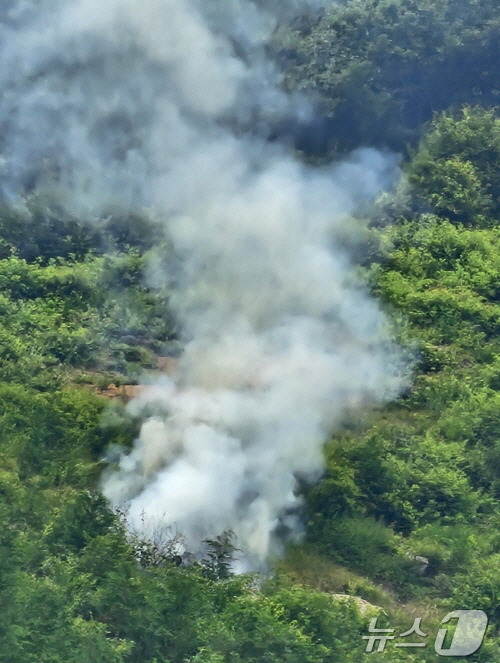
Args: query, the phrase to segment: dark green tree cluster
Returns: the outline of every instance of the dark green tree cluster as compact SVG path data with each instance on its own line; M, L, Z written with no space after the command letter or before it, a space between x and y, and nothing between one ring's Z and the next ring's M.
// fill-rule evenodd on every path
M295 26L283 25L277 33L274 46L276 57L284 69L286 85L291 89L304 90L317 104L324 118L321 138L307 133L298 146L306 152L326 152L333 149L349 150L361 146L376 146L401 151L418 140L424 124L430 120L434 112L460 107L465 104L490 108L497 105L500 88L498 70L500 35L500 20L496 0L347 0L332 4L316 22L298 22Z
M479 107L474 108L464 107L458 117L448 114L439 115L432 124L432 129L423 139L407 170L409 183L415 199L439 216L456 223L476 226L494 226L500 217L500 119L494 111L487 111Z
M156 245L162 238L161 227L145 215L129 214L119 211L110 210L106 213L102 213L100 219L79 219L70 215L49 199L45 200L42 195L31 194L25 200L23 205L12 208L4 203L0 206L0 258L6 258L13 254L30 262L46 263L55 259L81 260L90 255L99 255L115 251L126 252L131 249L146 251Z

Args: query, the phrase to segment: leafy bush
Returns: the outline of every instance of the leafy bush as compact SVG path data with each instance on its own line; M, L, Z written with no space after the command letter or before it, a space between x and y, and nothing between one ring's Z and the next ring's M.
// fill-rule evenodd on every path
M443 114L434 119L428 132L423 139L408 168L409 181L415 191L440 216L454 221L468 224L488 226L500 215L500 177L498 171L498 164L500 160L500 121L492 111L486 111L480 108L465 108L457 119L452 116Z

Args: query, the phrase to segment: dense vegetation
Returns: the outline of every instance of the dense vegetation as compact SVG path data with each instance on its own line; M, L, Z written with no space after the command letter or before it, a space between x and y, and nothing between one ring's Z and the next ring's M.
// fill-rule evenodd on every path
M417 365L412 387L400 401L373 415L363 424L355 424L327 446L329 471L323 481L309 492L309 538L327 555L389 585L406 597L432 597L463 608L473 603L498 619L499 560L498 533L500 396L499 391L500 310L499 306L500 228L486 210L491 209L499 156L500 122L484 111L467 109L456 119L444 115L437 117L407 169L413 199L385 211L393 222L375 230L381 239L378 252L371 257L369 269L373 289L401 319L401 341L413 344ZM423 555L430 563L420 576L407 560ZM422 198L434 206L434 213L411 214L412 205L420 207ZM478 171L478 178L468 183L461 177L465 168ZM476 196L478 213L472 213L471 196ZM475 137L475 151L470 150L471 130ZM447 170L450 161L457 170Z
M496 3L491 0L345 0L311 20L299 20L277 32L273 50L286 72L286 83L290 89L303 89L316 96L324 118L316 123L312 132L304 131L298 146L320 154L331 149L351 149L364 144L402 151L419 140L424 124L430 120L434 112L453 108L457 110L464 104L494 107L498 103L499 87L498 74L500 23Z
M484 609L492 619L487 641L471 661L497 663L500 578L500 126L496 110L499 21L493 1L350 0L316 18L279 30L274 48L286 71L286 85L316 90L325 116L321 152L370 144L408 151L400 189L380 199L370 213L362 266L368 284L396 321L400 340L416 360L412 384L397 402L351 421L326 445L327 469L320 483L305 488L306 541L291 548L271 578L232 576L226 571L230 540L212 541L203 563L180 567L174 551L126 536L122 517L111 512L97 490L109 443L130 444L136 431L118 401L110 405L98 392L108 384L134 383L144 370L154 369L155 356L171 352L177 335L168 311L168 288L148 289L143 274L159 240L155 226L144 219L113 218L97 230L31 200L22 214L5 208L0 215L0 569L0 661L7 663L277 663L339 663L437 661L430 640L426 650L399 650L389 644L384 654L365 654L369 619L379 612L379 626L407 631L419 615L426 633L435 633L445 613L462 608ZM340 601L339 593L362 598L369 604ZM317 150L309 143L302 146L311 158Z

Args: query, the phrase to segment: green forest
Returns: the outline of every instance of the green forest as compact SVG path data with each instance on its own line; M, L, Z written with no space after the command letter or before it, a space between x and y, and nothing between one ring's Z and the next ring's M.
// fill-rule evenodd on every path
M453 610L484 610L491 621L482 648L460 662L498 663L500 639L500 295L500 15L495 0L346 0L280 24L269 47L287 91L305 93L318 107L318 123L296 135L297 158L319 165L359 147L372 147L401 154L402 177L396 189L379 197L359 221L364 229L357 248L359 274L395 324L399 343L414 360L410 384L395 402L354 413L325 445L326 471L317 483L304 485L304 540L289 545L267 574L232 574L230 560L238 554L229 532L209 542L207 558L185 566L167 544L129 535L124 516L112 510L98 489L110 445L132 446L140 423L125 411L125 398L106 398L110 386L137 385L145 371L158 372L157 355L179 351L178 329L169 308L172 285L147 286L147 264L163 241L153 218L115 215L98 227L47 205L35 195L28 196L23 210L3 202L0 211L0 585L0 662L5 663L365 663L434 663L444 658L434 652L433 642L444 616ZM406 633L418 617L428 638L426 648L398 648L390 641L383 652L366 652L370 621L377 616L378 627ZM163 260L171 259L169 246L164 246Z

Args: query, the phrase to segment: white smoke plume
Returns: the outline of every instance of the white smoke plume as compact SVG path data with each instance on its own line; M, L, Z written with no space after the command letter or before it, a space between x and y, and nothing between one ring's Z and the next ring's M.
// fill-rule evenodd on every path
M350 215L392 182L395 161L372 150L361 150L343 162L317 169L305 165L284 145L267 140L266 129L288 118L306 119L312 111L304 100L287 96L279 89L279 74L265 56L267 40L284 12L317 8L321 3L277 2L271 12L260 2L245 0L60 0L48 2L7 2L1 10L1 188L3 197L16 205L29 190L51 191L70 212L96 219L111 207L129 210L153 209L162 220L176 256L175 274L158 275L151 265L152 278L176 279L171 303L184 334L185 346L175 379L167 377L128 406L145 420L135 446L103 480L103 492L114 505L129 503L129 517L136 530L145 522L161 522L181 532L189 549L197 551L202 541L232 529L248 566L257 566L276 549L276 532L285 529L296 534L297 480L317 477L323 468L322 445L349 409L395 397L401 386L401 362L383 314L358 281L345 241L357 228Z

